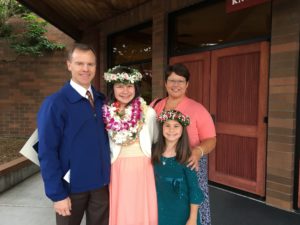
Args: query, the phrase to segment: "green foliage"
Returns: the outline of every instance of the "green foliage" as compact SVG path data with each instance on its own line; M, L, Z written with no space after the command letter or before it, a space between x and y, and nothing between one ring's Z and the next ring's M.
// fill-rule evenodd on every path
M27 13L30 13L30 11L16 1L14 0L0 0L0 37L5 38L10 38L13 29L11 25L7 24L6 22L11 16L18 15L23 15Z
M0 37L9 39L11 43L11 47L20 55L33 55L38 56L43 55L44 52L48 52L58 50L62 50L65 46L61 44L57 44L48 40L45 34L47 32L46 28L47 22L43 20L14 0L0 0ZM12 27L8 24L6 22L10 17L15 15L19 16L24 19L25 23L25 29L23 32L16 34L12 34L13 32Z
M64 49L64 45L54 43L48 40L44 35L47 31L46 28L47 22L39 18L33 13L24 14L23 18L26 22L26 27L25 31L17 35L12 36L12 42L11 46L18 54L23 55L36 55L38 56L43 55L44 52L48 52L56 50L60 50Z
M30 13L30 11L22 5L20 4L15 0L0 0L0 28L6 22L9 17L16 15L21 15L21 16L25 14Z
M12 32L12 27L10 25L6 24L2 24L0 27L0 38L9 38L11 36Z
M0 37L9 37L11 33L11 26L10 26L5 23L8 17L8 12L7 7L3 2L2 4L3 0L0 0Z

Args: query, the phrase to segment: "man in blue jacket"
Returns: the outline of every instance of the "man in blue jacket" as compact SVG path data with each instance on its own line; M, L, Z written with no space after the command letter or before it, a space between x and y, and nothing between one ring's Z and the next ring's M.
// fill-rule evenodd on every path
M62 89L47 98L43 103L38 114L38 124L39 148L38 152L43 180L46 194L54 203L54 208L56 212L56 219L57 225L79 225L85 211L87 225L107 225L109 213L109 198L108 187L110 176L110 154L108 138L103 122L101 109L104 101L104 95L98 92L91 86L91 82L95 75L96 69L96 57L94 51L89 46L82 44L75 44L68 57L67 66L71 74L71 78L70 82L66 83Z

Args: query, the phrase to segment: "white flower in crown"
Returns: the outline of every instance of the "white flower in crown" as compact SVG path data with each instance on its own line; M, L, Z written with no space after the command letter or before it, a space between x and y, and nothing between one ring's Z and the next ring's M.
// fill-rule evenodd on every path
M129 83L133 84L133 83L141 81L143 76L142 75L138 70L133 68L128 68L133 72L129 73L124 72L120 73L113 73L113 71L114 71L120 67L121 67L120 65L118 66L116 66L110 69L106 72L104 74L104 80L109 83Z
M183 114L179 111L175 110L163 110L157 117L158 121L163 124L165 122L168 120L175 120L177 121L184 127L188 126L190 124L190 120L189 116Z

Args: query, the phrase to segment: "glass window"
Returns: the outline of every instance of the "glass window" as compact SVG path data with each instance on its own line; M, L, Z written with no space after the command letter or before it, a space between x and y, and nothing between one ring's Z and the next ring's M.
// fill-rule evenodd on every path
M173 55L185 53L223 44L231 43L262 38L266 39L270 37L271 21L271 3L269 2L252 7L229 13L226 13L226 2L223 0L213 4L202 4L198 7L175 13L170 18L170 25L172 36L170 36L170 54Z
M115 34L111 35L108 40L109 46L110 65L119 65L126 64L139 61L151 60L152 56L152 25L147 24L142 26L141 28L137 27Z
M152 96L152 23L148 23L117 33L113 34L108 37L108 67L112 67L118 65L129 66L138 69L143 75L141 87L142 96L148 104L151 102Z
M131 65L132 68L136 68L137 69L142 73L143 77L141 85L142 95L142 96L149 105L152 100L152 63L150 62L147 63L143 63L135 64Z

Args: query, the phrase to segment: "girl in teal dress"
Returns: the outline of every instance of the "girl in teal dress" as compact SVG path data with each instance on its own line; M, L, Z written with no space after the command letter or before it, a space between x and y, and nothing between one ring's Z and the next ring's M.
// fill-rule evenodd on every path
M157 144L154 146L152 154L152 162L154 167L158 204L158 225L200 225L200 218L198 214L198 208L204 198L203 194L198 185L197 176L196 172L186 166L188 160L191 154L186 128L190 122L189 118L178 111L174 110L167 111L163 111L158 117L158 121L160 122L160 132Z

